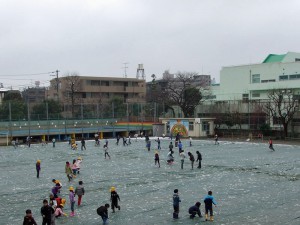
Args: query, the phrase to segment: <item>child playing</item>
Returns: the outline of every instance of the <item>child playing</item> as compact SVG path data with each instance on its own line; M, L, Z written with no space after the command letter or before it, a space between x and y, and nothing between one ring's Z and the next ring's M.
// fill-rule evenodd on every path
M58 198L58 193L59 195L60 189L61 187L59 183L56 183L54 187L51 189L53 190L51 190L54 197L54 198Z
M147 142L146 146L148 150L149 151L150 151L151 145L151 144L150 140L147 140Z
M182 148L183 146L181 141L179 141L178 145L179 153L180 155L181 151L183 151Z
M191 162L191 166L193 170L193 167L195 159L192 153L190 152L188 152L188 155Z
M197 168L201 168L202 155L201 154L199 151L196 151L197 157L196 163L197 162L199 161L199 164Z
M273 142L271 138L269 140L269 149L272 149L270 150L275 151L275 149L273 147Z
M69 182L72 180L73 176L72 173L73 175L72 170L70 166L70 163L68 162L66 162L65 168L65 172L68 178Z
M219 145L218 139L218 135L216 133L215 138L215 145Z
M106 144L103 146L105 154L105 160L107 155L108 156L110 160L110 155L108 153L108 148Z
M119 195L117 193L115 187L111 187L110 192L111 190L111 202L112 212L115 213L115 208L118 208L120 211L120 206L118 205L118 201L120 201Z
M78 170L76 162L76 160L74 159L72 164L71 167L73 174L74 175L76 175Z
M200 210L201 203L199 202L195 202L197 203L193 206L189 208L189 212L190 216L191 219L195 218L196 214L201 218L202 216Z
M181 169L183 169L184 160L186 156L185 155L184 150L181 150L180 154L181 162Z
M157 140L155 140L157 143L158 144L157 149L161 149L160 142L161 144L160 138L159 140L159 136Z
M167 162L168 164L172 164L174 161L173 152L174 151L170 150L167 156Z
M41 208L41 214L43 218L43 220L42 224L45 225L50 225L52 221L52 214L54 213L54 209L49 205L47 199L44 199L43 202L43 206Z
M189 140L190 148L192 145L192 137L190 135Z
M75 216L74 208L75 202L75 196L74 189L71 185L69 188L69 198L71 207L71 211L70 216Z
M77 168L77 174L81 173L80 172L82 160L82 157L78 157L75 163Z
M39 178L39 174L41 169L41 165L39 164L41 164L41 160L37 160L36 164L37 178Z
M213 221L214 220L213 215L213 203L216 207L217 203L215 201L213 196L212 195L212 191L208 191L208 195L204 198L205 208L205 218L207 222L208 218L208 212L210 212L210 221Z
M76 187L75 191L75 195L79 196L78 197L78 206L82 205L81 204L82 196L84 195L85 191L83 186L83 182L81 181L79 181L79 186Z
M24 218L23 225L37 225L36 221L35 220L32 216L32 213L30 209L27 209L26 212L26 216Z
M103 221L103 223L104 225L108 224L108 208L110 207L109 204L105 204L105 206L101 206L98 208L97 209L97 214L100 215Z
M64 206L65 205L61 204L57 206L54 213L55 218L57 218L61 216L67 216L67 214L63 212L63 208Z
M52 179L52 181L55 185L58 184L59 184L59 187L62 188L62 185L60 181L55 179Z
M173 199L173 209L174 207L173 217L174 219L178 219L179 209L179 202L181 202L178 192L178 189L176 189L174 190Z
M155 158L154 156L155 162L155 166L157 163L160 168L160 166L159 155L157 151L155 153Z

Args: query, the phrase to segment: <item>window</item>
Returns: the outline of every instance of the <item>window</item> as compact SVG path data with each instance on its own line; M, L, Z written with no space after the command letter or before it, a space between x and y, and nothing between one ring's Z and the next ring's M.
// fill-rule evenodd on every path
M243 94L242 97L243 100L248 100L249 98L249 94Z
M100 86L100 80L91 80L91 86Z
M252 92L252 97L260 97L260 93L258 93L254 92L253 94Z
M260 74L253 74L252 77L252 83L260 83Z
M209 123L207 122L202 122L202 131L209 131Z
M262 83L275 82L277 80L273 79L269 79L271 80L261 80L261 84Z
M192 131L194 130L194 122L189 122L189 130Z
M280 75L279 77L279 81L283 81L288 80L288 75Z
M295 62L299 62L300 60L300 58L295 58Z
M216 95L206 95L208 96L203 96L203 99L207 99L208 100L212 99L216 99Z
M289 79L291 80L300 79L300 74L296 74L292 75L289 75Z
M101 84L101 86L109 86L109 81L102 81Z

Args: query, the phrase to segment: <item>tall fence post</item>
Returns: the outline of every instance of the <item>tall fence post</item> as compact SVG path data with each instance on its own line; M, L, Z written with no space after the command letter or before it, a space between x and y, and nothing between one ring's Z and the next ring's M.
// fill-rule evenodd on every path
M12 122L11 107L11 102L9 102L9 134L11 139L12 137L12 123L10 122Z

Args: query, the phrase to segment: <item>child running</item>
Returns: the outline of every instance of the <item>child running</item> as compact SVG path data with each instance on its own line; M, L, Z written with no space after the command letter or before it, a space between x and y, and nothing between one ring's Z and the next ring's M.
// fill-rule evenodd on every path
M205 219L207 222L208 218L208 212L210 212L210 221L213 221L214 220L213 215L213 204L214 204L216 208L217 203L215 201L213 196L212 195L212 191L208 191L208 195L204 198L205 208Z
M69 182L71 181L73 177L73 173L71 167L70 168L70 164L67 160L65 167L65 172L68 178Z
M112 213L115 213L115 208L118 208L120 211L120 206L118 205L118 201L120 201L120 198L116 191L115 187L111 187L110 192L111 190L111 199L110 199L111 201Z
M105 155L105 160L107 155L108 156L110 160L110 155L108 153L108 148L106 144L103 146L103 149L105 153L104 157Z

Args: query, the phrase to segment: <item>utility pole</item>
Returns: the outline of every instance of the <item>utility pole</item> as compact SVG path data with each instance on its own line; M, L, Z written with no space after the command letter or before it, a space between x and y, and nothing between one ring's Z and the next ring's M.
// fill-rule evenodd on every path
M58 73L61 71L57 70L49 73L53 73L49 75L52 76L56 76L55 81L56 79L56 86L57 98L57 102L59 102L59 82ZM56 73L56 75L52 74L55 73Z
M55 71L56 73L56 84L57 98L57 102L59 102L59 84L58 73L61 71L57 70Z

